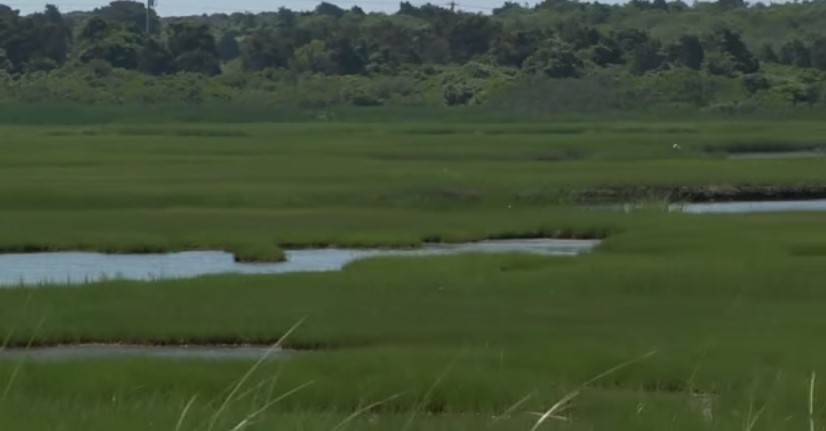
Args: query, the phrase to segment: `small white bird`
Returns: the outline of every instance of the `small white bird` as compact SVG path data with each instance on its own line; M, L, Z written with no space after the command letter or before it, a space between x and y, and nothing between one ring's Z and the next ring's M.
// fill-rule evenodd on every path
M682 149L680 145L675 143L675 144L672 145L672 148L676 150Z

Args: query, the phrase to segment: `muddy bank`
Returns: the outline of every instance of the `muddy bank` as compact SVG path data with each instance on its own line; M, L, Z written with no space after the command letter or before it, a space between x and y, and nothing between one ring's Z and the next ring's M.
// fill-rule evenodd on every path
M624 187L589 189L578 193L579 198L588 203L603 203L630 202L642 200L656 200L670 202L704 203L713 202L762 201L805 200L826 199L826 184L820 185L757 186L689 186L667 187Z
M755 160L778 159L796 159L817 158L826 157L826 151L820 150L816 150L808 151L804 150L802 151L763 152L750 152L728 153L727 158L731 160Z
M242 345L153 345L131 344L65 344L63 345L6 348L0 349L0 360L55 360L109 358L159 358L182 359L210 359L214 360L243 359L255 360L263 358L272 359L282 358L295 352L294 351L272 346Z
M369 347L371 343L361 342L313 342L284 340L280 337L249 338L231 337L183 338L158 338L154 339L136 338L119 338L115 339L82 337L57 337L43 339L27 340L20 338L8 340L5 346L0 346L0 360L9 359L62 359L116 357L152 357L175 358L216 359L259 359L263 357L274 359L305 353L334 351L343 349Z
M278 344L282 348L292 351L306 351L329 350L370 346L366 343L313 342L283 340L279 344L280 336L264 337L249 337L227 336L151 338L139 337L119 337L115 338L103 337L65 337L60 335L36 339L24 337L13 337L6 341L0 349L13 350L19 350L35 348L48 348L72 346L132 346L152 348L183 347L228 348L251 348L268 349Z

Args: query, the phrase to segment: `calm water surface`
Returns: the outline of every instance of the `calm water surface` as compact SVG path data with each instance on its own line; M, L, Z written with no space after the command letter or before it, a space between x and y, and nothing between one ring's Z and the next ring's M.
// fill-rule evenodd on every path
M817 200L768 201L721 202L717 203L704 203L674 204L670 206L670 210L675 211L681 211L687 213L705 214L716 213L745 213L778 212L813 211L826 211L826 199L821 199Z
M459 244L429 244L417 249L322 249L290 250L286 252L287 261L278 263L243 263L235 262L232 254L218 251L195 251L159 254L132 254L118 255L82 252L60 252L17 254L0 254L0 286L32 286L48 284L80 284L100 281L108 279L149 280L196 277L201 275L227 273L256 274L332 271L340 270L347 264L360 259L381 256L417 256L451 254L474 252L520 252L547 255L574 255L593 248L599 241L578 240L532 239L528 240L496 240Z

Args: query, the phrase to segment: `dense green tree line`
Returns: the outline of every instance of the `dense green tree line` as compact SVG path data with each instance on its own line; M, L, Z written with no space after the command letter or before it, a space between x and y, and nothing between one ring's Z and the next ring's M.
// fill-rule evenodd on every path
M702 86L718 77L740 81L747 98L778 90L793 104L821 101L820 71L826 70L826 31L816 24L826 18L826 5L821 2L765 6L747 6L740 0L722 0L689 6L682 2L634 0L623 5L547 0L530 9L511 2L486 14L464 12L433 5L416 6L402 1L396 14L368 13L357 7L346 9L324 2L309 13L285 9L259 14L223 14L161 19L152 12L147 23L145 7L139 2L119 0L90 12L63 14L50 4L42 12L24 17L10 7L0 6L0 69L11 79L24 79L28 75L66 69L84 68L97 78L110 75L113 69L129 70L149 76L168 76L189 73L211 76L227 74L237 87L245 85L243 74L283 79L284 73L358 77L401 76L440 76L440 89L444 103L455 105L480 102L487 88L505 81L518 84L541 78L555 80L574 79L594 82L606 74L628 81L634 76L664 75L680 77L685 95L696 102L704 99ZM376 97L366 97L360 103L371 104Z

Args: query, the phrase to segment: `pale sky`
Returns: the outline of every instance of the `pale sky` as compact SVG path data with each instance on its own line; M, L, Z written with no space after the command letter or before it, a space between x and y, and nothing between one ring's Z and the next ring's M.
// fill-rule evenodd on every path
M175 16L219 13L276 11L281 6L296 10L311 10L322 0L165 0L156 0L156 10L160 16ZM107 4L112 0L0 0L0 4L5 4L26 14L42 10L46 3L56 4L62 12L69 12L79 10L90 10ZM327 1L345 9L357 5L366 11L375 11L394 12L398 10L399 0L328 0ZM474 12L488 12L494 8L501 6L506 0L456 0L459 9ZM447 5L450 0L429 0L431 4ZM428 4L428 0L409 0L413 5ZM600 0L604 3L621 3L625 0ZM532 6L537 0L528 1ZM525 0L515 0L520 3L525 3Z
M221 13L274 11L283 6L295 10L306 10L313 9L322 0L237 0L233 1L225 0L156 0L158 14L162 16L173 16ZM0 0L0 4L5 4L26 14L42 10L46 3L55 4L63 13L78 10L89 10L109 4L110 0ZM394 12L398 10L399 1L391 0L326 0L345 9L357 5L366 11L377 11ZM460 1L456 1L462 10L484 12L503 4L505 0L472 0ZM447 4L451 0L430 0L434 4ZM426 4L428 0L411 0L413 5Z

